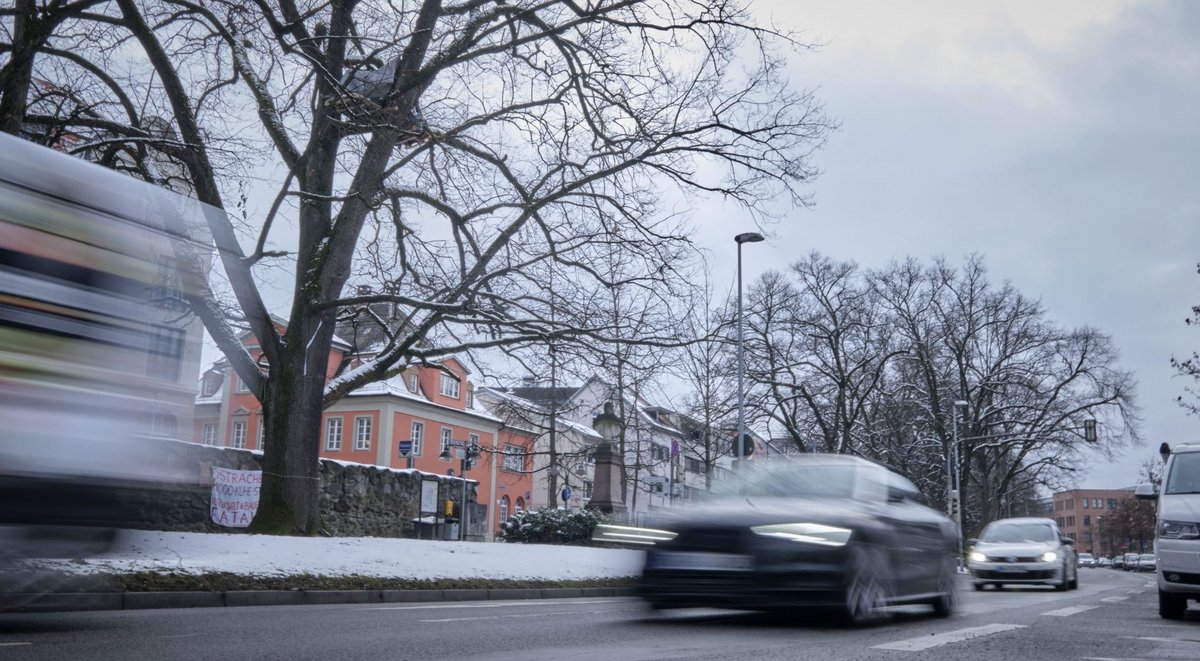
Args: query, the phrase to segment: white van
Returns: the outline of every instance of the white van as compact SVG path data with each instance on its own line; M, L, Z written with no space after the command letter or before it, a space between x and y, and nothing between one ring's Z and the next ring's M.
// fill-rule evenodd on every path
M1156 530L1157 581L1159 592L1159 614L1166 619L1181 619L1186 611L1188 598L1200 600L1200 445L1194 444L1178 445L1173 448L1164 442L1159 449L1166 463L1161 495L1151 484L1138 485L1135 496L1145 499L1158 499Z

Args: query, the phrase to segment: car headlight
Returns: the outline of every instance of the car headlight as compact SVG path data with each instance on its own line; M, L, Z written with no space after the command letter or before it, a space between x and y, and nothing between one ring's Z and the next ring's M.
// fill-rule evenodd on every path
M969 559L974 562L987 562L987 556L980 552L976 551L972 551L969 555Z
M789 523L752 526L750 530L759 535L818 545L836 547L844 546L849 540L852 530L845 528L814 523Z
M1175 539L1195 539L1200 538L1200 525L1193 523L1173 521L1163 521L1159 527L1159 536L1164 538Z
M1051 562L1055 561L1058 557L1058 553L1055 551L1045 551L1041 556L1041 562Z

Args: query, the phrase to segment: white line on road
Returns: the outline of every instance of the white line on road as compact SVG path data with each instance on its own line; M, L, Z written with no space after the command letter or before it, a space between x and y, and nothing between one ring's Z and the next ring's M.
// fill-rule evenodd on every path
M1099 607L1098 606L1091 606L1086 606L1070 607L1047 612L1040 614L1043 616L1052 616L1065 617L1088 611Z
M0 647L32 645L32 643L28 642L4 642L0 643Z
M524 606L553 606L587 604L618 603L630 601L623 599L615 599L576 601L565 601L561 599L549 599L547 600L510 600L499 602L476 603L472 602L440 603L435 604L404 606L391 606L360 608L355 610L408 610L439 609L486 608L499 608L512 607L515 603Z
M514 619L557 615L597 614L601 613L622 612L628 609L609 609L611 610L587 611L564 611L501 615L435 619L418 620L422 623L434 623L457 622L487 620Z
M1103 598L1099 601L1113 603L1124 601L1128 599L1128 596L1115 596L1111 597Z
M939 646L963 641L978 637L1027 627L1027 625L1005 624L993 624L969 628L933 635L893 642L874 646L873 648L903 651L920 651Z
M1083 657L1083 661L1151 661L1153 660L1137 657Z

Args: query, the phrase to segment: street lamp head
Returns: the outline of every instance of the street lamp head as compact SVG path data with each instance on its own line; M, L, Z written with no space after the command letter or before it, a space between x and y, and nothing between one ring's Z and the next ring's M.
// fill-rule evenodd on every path
M622 420L613 413L613 406L611 401L605 401L603 412L595 416L592 423L593 428L597 431L606 442L610 442L617 438L623 426Z
M736 243L741 244L746 243L761 242L765 240L761 234L753 232L748 232L739 234L734 237Z
M550 476L555 477L559 475L560 470L558 464L553 464L548 467L547 471Z

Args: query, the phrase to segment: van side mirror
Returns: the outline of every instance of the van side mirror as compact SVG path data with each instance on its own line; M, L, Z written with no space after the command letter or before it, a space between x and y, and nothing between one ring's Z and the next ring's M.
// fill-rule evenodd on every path
M975 538L969 538L967 541L968 544L973 546L978 544L979 539Z
M1135 498L1151 500L1158 498L1158 492L1154 485L1146 483L1138 485L1135 490Z
M1171 451L1169 444L1170 443L1164 442L1160 444L1159 453L1164 463L1166 462L1170 455Z

